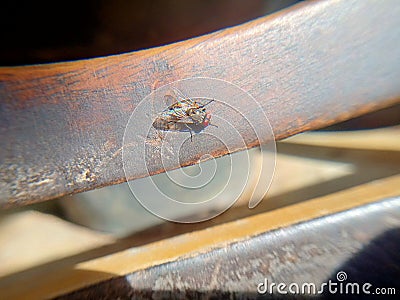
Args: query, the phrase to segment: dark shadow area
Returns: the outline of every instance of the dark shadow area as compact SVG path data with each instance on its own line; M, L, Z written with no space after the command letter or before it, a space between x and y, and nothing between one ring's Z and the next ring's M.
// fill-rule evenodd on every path
M355 293L358 288L347 287L349 294L340 295L343 299L398 299L400 292L400 227L386 231L373 240L361 251L357 253L349 260L339 267L326 281L327 283L330 279L339 289L342 282L343 290L346 291L346 283L357 283L359 287L359 295L351 294L354 288ZM325 292L323 298L330 299L336 299L339 295ZM384 288L386 295L378 295L375 291L376 288L380 289ZM369 295L362 292L363 285L369 283L372 286L365 286L366 290L372 294ZM339 272L345 272L347 278L340 277ZM395 288L395 295L388 295L392 292L388 288ZM338 279L342 279L340 282ZM383 290L379 290L381 293Z
M286 7L298 2L294 0L276 1L257 0L248 2L237 0L205 1L201 0L187 1L168 0L138 1L121 0L113 1L97 1L93 0L85 1L72 0L63 2L7 0L2 2L0 12L0 24L3 29L2 38L2 46L0 50L0 65L13 65L32 64L81 59L120 53L163 45L201 35L227 27L240 24L253 19Z
M400 104L398 104L393 106L376 111L369 113L359 117L355 118L342 122L323 128L317 131L340 131L361 130L378 128L383 127L399 125L400 123Z

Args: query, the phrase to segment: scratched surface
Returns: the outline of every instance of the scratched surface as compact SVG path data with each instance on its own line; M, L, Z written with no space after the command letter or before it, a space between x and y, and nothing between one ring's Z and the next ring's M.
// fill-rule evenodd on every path
M62 296L56 299L189 299L258 299L257 286L267 279L269 283L296 283L300 288L303 283L314 283L318 291L324 282L332 281L338 285L337 272L346 272L347 278L343 283L359 283L360 287L365 283L371 283L371 294L374 288L395 288L397 294L400 287L399 279L400 247L399 243L400 233L398 226L400 219L400 198L391 198L383 201L352 209L348 211L328 216L259 235L247 240L191 257L152 267L123 276L110 279ZM325 288L321 294L325 298L337 299L337 294L332 294ZM275 291L269 298L287 299ZM308 294L298 295L294 298L310 299Z
M400 6L396 0L383 2L338 0L303 3L282 12L236 27L168 46L120 55L73 62L0 69L0 207L7 207L26 204L125 181L122 165L122 140L125 127L133 110L144 97L160 86L183 78L201 76L217 78L232 82L249 92L259 101L267 114L276 138L280 139L302 131L318 128L372 111L398 102L400 98L400 18ZM226 148L204 136L202 142L188 148L190 155L180 165L191 165L206 152L219 157L228 153ZM160 161L154 160L151 174L163 172ZM138 170L130 179L147 176L145 170ZM247 147L257 146L257 142L248 142ZM248 136L248 132L241 132L241 136Z

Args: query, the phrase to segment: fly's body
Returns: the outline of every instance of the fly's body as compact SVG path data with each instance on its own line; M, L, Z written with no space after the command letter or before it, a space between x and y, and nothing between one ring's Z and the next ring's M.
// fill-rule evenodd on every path
M207 112L205 106L212 102L213 100L200 99L196 101L188 97L183 96L181 92L175 89L173 93L169 93L164 97L173 103L160 113L159 113L154 121L153 125L156 129L163 130L180 131L189 130L192 139L192 131L196 128L204 128L210 125L211 114ZM201 102L207 102L204 104Z

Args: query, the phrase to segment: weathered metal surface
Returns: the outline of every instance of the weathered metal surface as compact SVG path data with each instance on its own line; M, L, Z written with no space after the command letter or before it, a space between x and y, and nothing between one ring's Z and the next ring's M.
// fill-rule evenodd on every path
M248 240L237 243L196 256L157 266L103 282L63 296L57 299L155 299L176 298L183 299L194 298L209 299L210 297L223 298L245 299L258 297L257 286L266 279L271 283L299 284L314 283L319 290L321 284L330 280L339 283L336 276L339 271L346 272L347 278L343 283L372 284L371 293L376 288L397 288L396 295L399 291L400 263L400 198L397 197L336 214L259 235ZM326 288L322 294L326 297L332 296ZM275 291L273 297L283 296Z
M236 27L168 46L115 56L74 62L0 69L0 207L8 207L42 201L70 193L74 193L124 181L121 154L123 132L132 111L145 96L161 85L183 78L201 76L217 78L233 82L249 92L260 102L272 125L277 140L302 131L318 128L397 103L400 96L400 57L397 50L400 46L400 7L397 1L339 1L307 2L280 13ZM211 148L207 137L200 143L187 149L189 156L181 165L191 165L206 152L219 157L228 153L224 146ZM150 175L164 171L160 161L155 160ZM147 170L138 170L132 179L147 176ZM247 142L247 148L258 145L255 140ZM242 139L234 136L233 140L240 144ZM249 136L250 132L239 132L244 136Z
M202 223L209 226L193 227L194 224L177 224L169 223L169 226L145 232L117 242L109 247L103 247L38 266L1 278L0 283L1 296L6 299L47 299L80 290L116 277L123 276L162 266L170 266L166 269L171 270L171 263L189 261L199 261L190 259L209 253L213 258L216 254L229 256L233 248L239 246L241 255L247 256L240 245L248 246L250 252L254 250L253 238L270 233L264 241L279 245L278 240L291 242L302 236L302 243L311 243L315 240L315 244L325 247L325 243L329 244L334 240L334 244L341 248L331 255L342 255L342 243L351 241L346 231L341 230L340 220L347 216L349 220L354 216L354 226L357 230L352 243L365 242L382 229L382 221L388 229L399 227L399 203L392 205L382 200L399 198L400 175L398 175L359 186L322 197L244 218L238 214L234 221L214 226L210 221ZM327 222L309 222L316 219L323 220L330 220L334 236L340 236L336 240L324 231L322 224L329 226ZM269 244L263 248L266 259L277 256L274 246ZM387 214L384 221L370 216L377 208L386 210ZM309 224L306 230L293 230L297 224ZM334 218L324 218L349 210L359 213L342 214ZM280 272L280 264L271 266L271 271ZM313 257L309 257L308 264L313 265ZM319 256L315 256L315 263L320 263ZM221 254L220 249L230 250ZM357 207L368 208L353 211ZM375 202L377 206L366 206ZM355 233L351 227L348 233ZM366 218L359 224L361 218ZM202 266L200 261L196 266ZM305 276L304 272L298 276ZM343 233L341 238L339 233ZM290 262L290 257L286 257Z

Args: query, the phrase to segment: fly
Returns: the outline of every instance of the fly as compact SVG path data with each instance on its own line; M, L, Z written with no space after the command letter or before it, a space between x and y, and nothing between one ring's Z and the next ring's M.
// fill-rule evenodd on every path
M160 130L178 131L189 130L192 139L192 131L199 131L210 125L211 115L204 107L215 100L200 99L196 101L191 98L185 96L178 90L174 88L174 92L166 94L165 98L173 102L173 103L156 116L152 126ZM203 105L204 100L208 102Z

